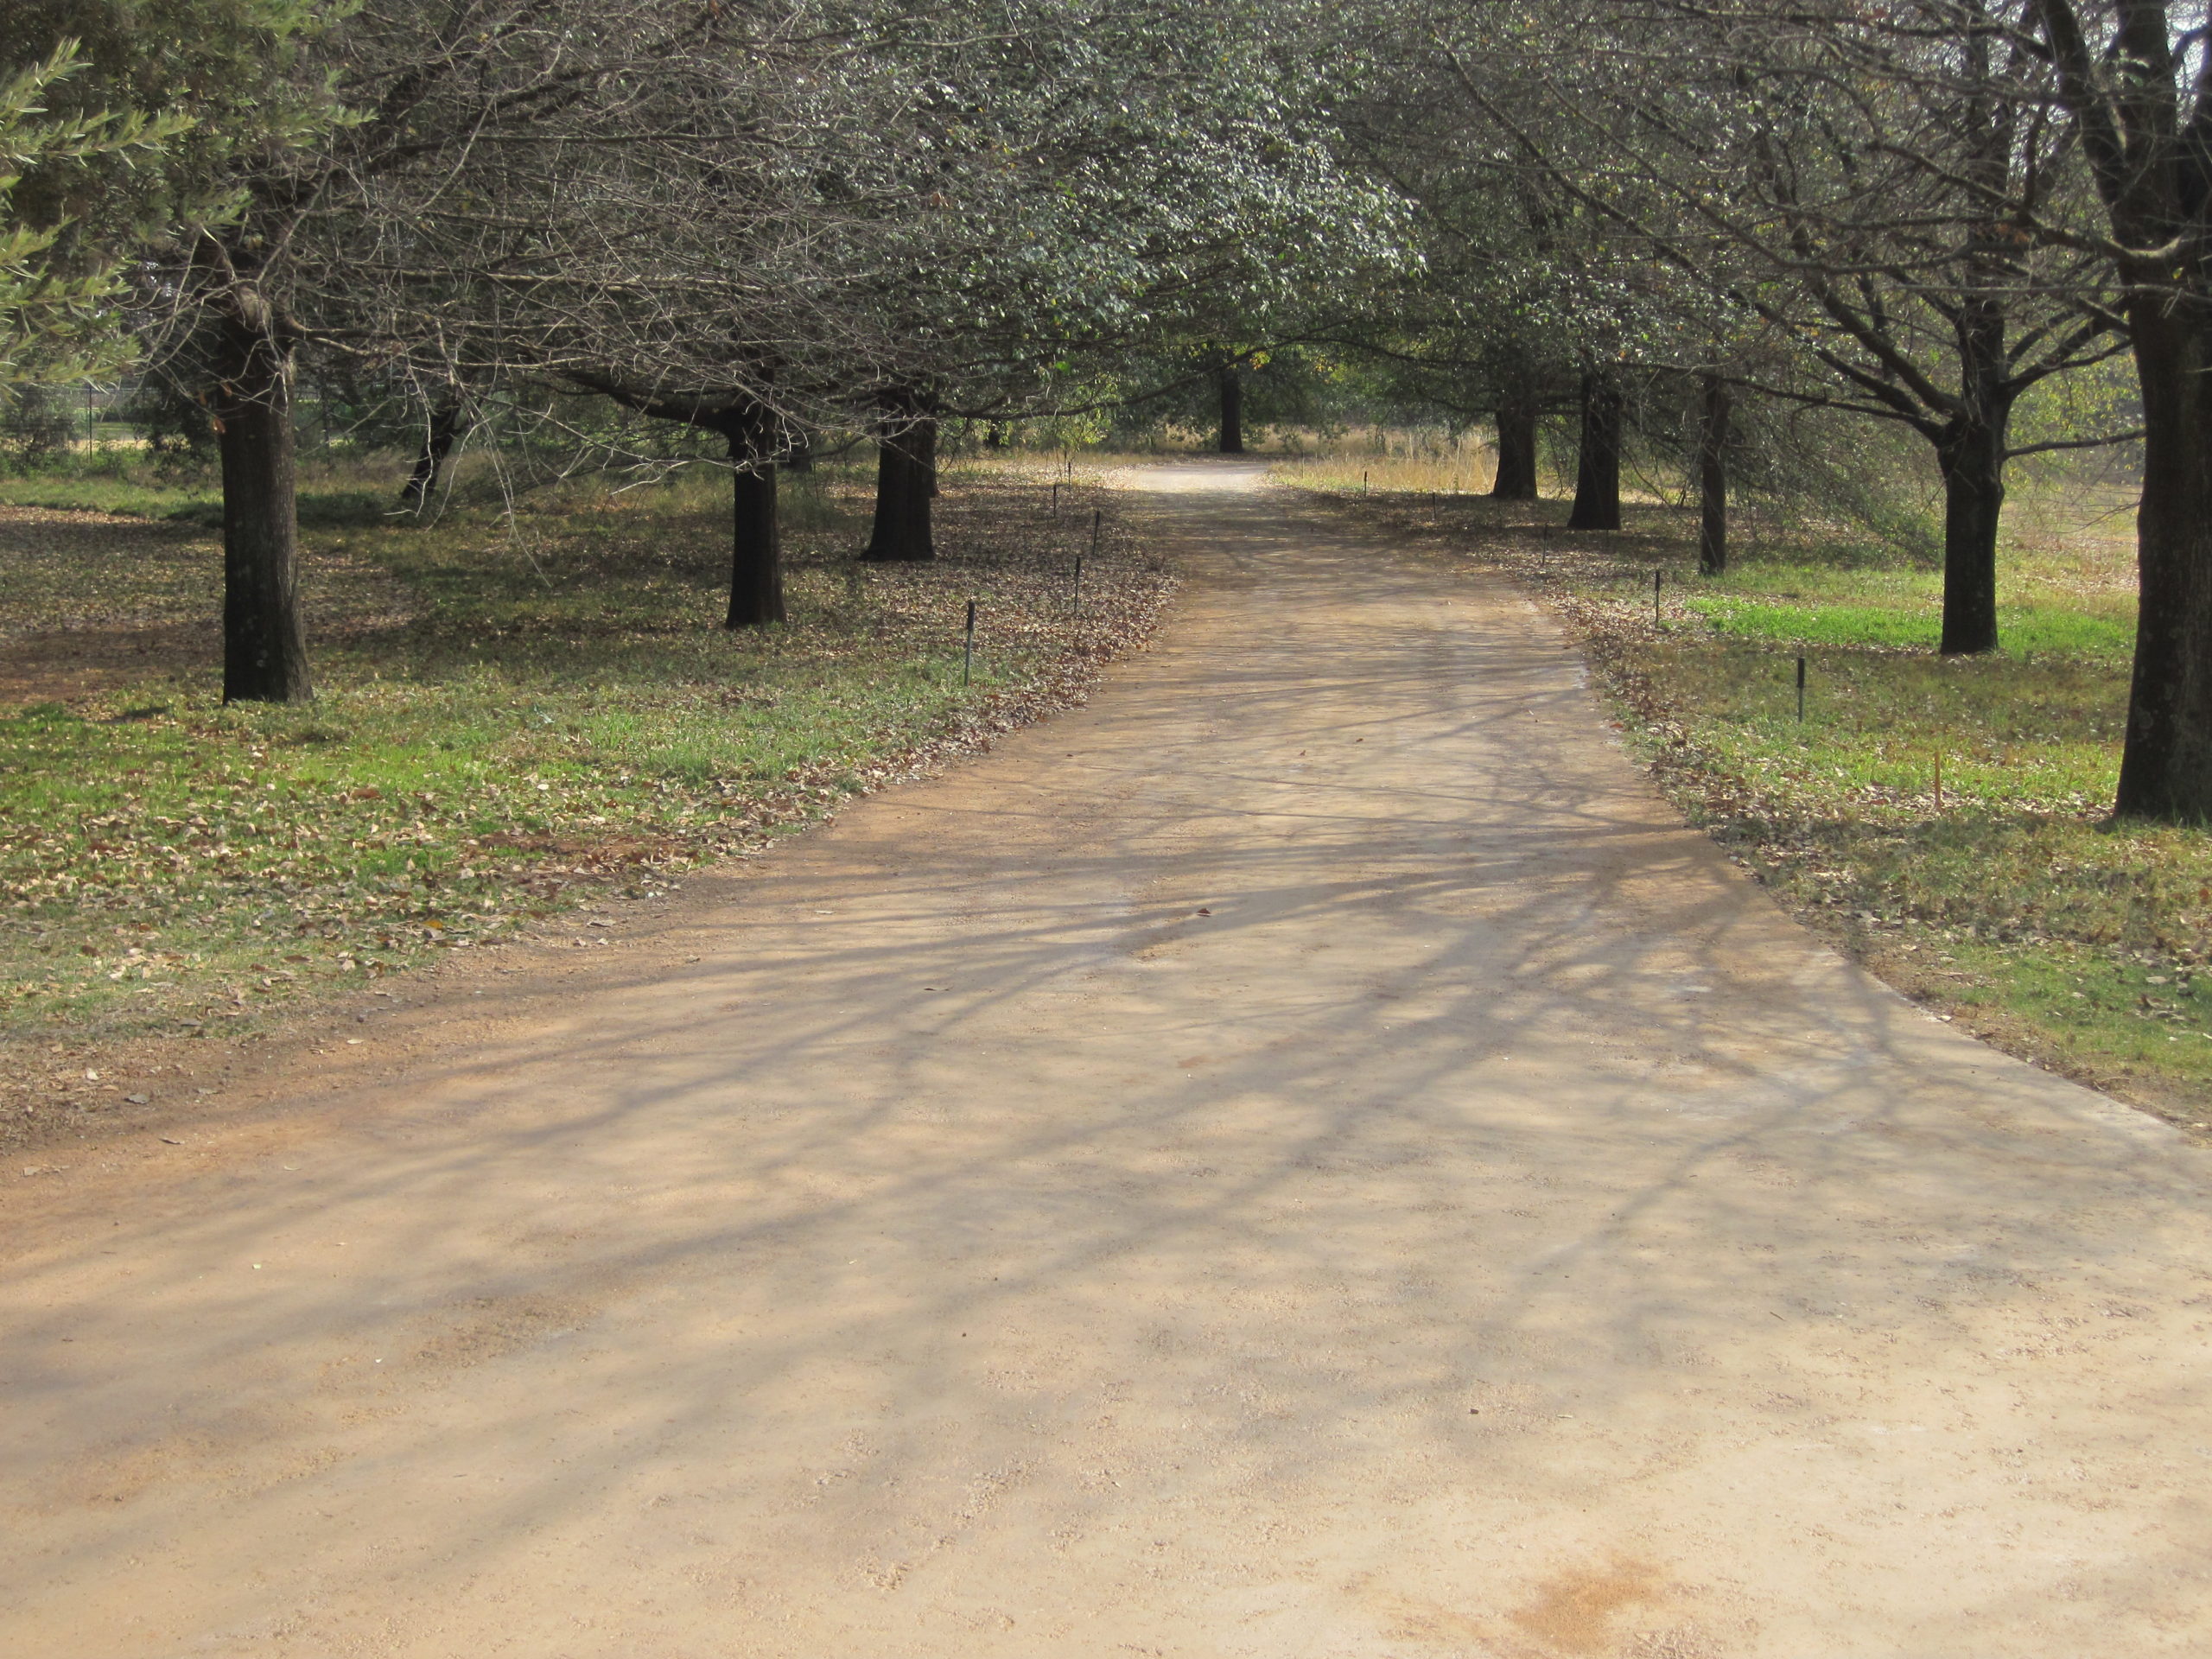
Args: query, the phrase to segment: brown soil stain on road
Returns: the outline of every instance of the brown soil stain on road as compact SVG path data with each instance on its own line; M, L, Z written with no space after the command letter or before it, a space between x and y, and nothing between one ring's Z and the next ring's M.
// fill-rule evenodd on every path
M2212 1639L2207 1155L2159 1123L1971 1043L1820 948L1662 805L1611 738L1556 631L1510 589L1434 570L1253 488L1253 469L1192 464L1136 480L1194 580L1153 652L1119 668L1086 709L1017 735L953 777L885 794L756 867L698 885L685 913L563 974L482 969L334 1077L297 1071L294 1109L87 1154L0 1206L0 1652L74 1655L867 1656L1143 1655L1340 1659L2196 1654Z

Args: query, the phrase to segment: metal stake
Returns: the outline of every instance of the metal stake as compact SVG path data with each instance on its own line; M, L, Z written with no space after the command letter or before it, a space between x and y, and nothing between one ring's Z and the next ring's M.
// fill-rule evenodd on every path
M971 683L973 648L976 618L976 601L972 599L967 601L964 633L963 683L964 689Z
M1057 479L1051 486L1051 503L1050 514L1053 521L1058 522L1058 505L1060 486Z
M1801 654L1796 659L1796 684L1798 722L1802 723L1804 719L1807 677L1807 664L1805 657Z
M1661 596L1663 576L1662 569L1655 569L1653 587L1655 629L1662 626Z

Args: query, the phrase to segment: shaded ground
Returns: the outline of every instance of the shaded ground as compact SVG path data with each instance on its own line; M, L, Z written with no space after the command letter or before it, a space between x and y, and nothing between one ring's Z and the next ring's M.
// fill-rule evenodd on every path
M0 1303L0 1646L90 1655L1342 1656L2129 1656L2201 1651L2212 1625L2208 1576L2205 1159L2167 1128L1964 1039L1821 950L1659 802L1610 738L1556 632L1511 591L1446 575L1234 486L1249 471L1200 466L1150 475L1198 576L1159 645L1075 711L947 779L884 795L771 860L709 880L627 947L575 953L568 976L456 964L439 1008L372 1025L347 1065L297 1074L280 1116L131 1146L9 1185Z
M1790 541L1756 547L1719 579L1696 573L1695 513L1638 505L1625 532L1567 532L1565 501L1514 503L1413 490L1359 492L1356 481L1316 499L1454 566L1471 565L1539 595L1567 629L1660 786L1807 924L1897 987L1999 1046L2202 1132L2212 1123L2212 842L2202 829L2110 822L2132 658L2135 587L2131 547L2098 508L2116 493L2039 486L2012 512L2003 565L2004 651L1968 659L1935 652L1940 574L1867 547ZM1797 718L1793 682L1800 658L1808 671L1804 718Z
M219 551L205 530L105 513L0 505L0 565L9 575L9 594L0 605L0 710L34 702L67 702L146 682L166 671L202 667L213 660L213 615L207 600L207 571L219 565Z
M853 796L919 772L1084 694L1103 664L1147 633L1173 581L1122 528L1093 482L972 463L953 468L938 505L939 559L868 569L851 560L867 534L867 481L855 467L820 467L788 495L790 627L731 632L718 626L728 573L728 477L701 474L623 490L605 474L545 484L508 512L480 502L421 524L326 490L308 529L303 582L319 695L306 707L221 706L213 656L221 561L204 531L99 514L0 505L0 1148L94 1134L203 1085L230 1050L457 949L494 948L589 904L620 907L665 894L696 861L753 853ZM963 615L977 607L975 660L963 661ZM1080 606L1071 577L1088 551Z

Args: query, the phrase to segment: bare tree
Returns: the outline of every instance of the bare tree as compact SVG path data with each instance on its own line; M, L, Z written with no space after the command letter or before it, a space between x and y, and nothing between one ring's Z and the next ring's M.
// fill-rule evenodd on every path
M327 85L352 115L309 144L237 153L224 163L239 207L229 221L204 227L145 276L141 311L155 335L202 347L222 459L226 543L225 694L229 700L296 701L311 691L299 611L291 398L296 355L305 346L442 386L570 360L580 340L650 277L647 237L612 235L598 198L575 188L576 157L673 147L642 121L675 70L715 54L728 29L714 6L626 0L588 7L574 0L467 0L434 10L370 0L322 32L303 37L276 77L303 107ZM480 182L493 175L505 186L494 195Z
M2115 808L2120 816L2197 823L2212 820L2212 69L2201 10L2147 0L2029 0L2018 20L2023 32L2047 55L2050 89L2078 134L2104 209L2104 235L2091 238L2031 211L2032 204L1992 200L1992 210L2010 210L2026 235L2096 254L2118 280L2142 394L2145 470L2138 523L2140 599L2126 741Z
M1745 327L1756 324L1801 347L1800 362L1833 378L1782 372L1751 384L1779 396L1904 423L1930 444L1945 487L1945 580L1941 649L1948 654L1989 651L1998 645L1996 546L2002 505L2012 413L2020 398L2045 378L2113 355L2119 320L2091 259L2056 244L2039 244L1991 210L2000 200L2053 221L2079 215L2087 186L2064 123L2014 95L2028 59L2026 45L1974 0L1948 7L1939 26L1916 29L1840 3L1777 10L1678 0L1562 11L1527 53L1480 62L1451 48L1461 83L1550 187L1582 202ZM1727 373L1723 362L1682 362L1682 367Z

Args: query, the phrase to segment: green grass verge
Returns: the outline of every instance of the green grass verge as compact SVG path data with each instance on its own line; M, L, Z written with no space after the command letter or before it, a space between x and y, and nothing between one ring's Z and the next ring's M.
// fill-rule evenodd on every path
M0 505L126 514L150 518L199 518L219 513L219 490L212 483L183 486L163 483L150 476L135 477L99 473L34 473L0 474Z
M1086 564L1084 614L1065 604L1075 515L1046 518L1046 483L1012 468L955 470L940 505L944 556L936 565L860 569L846 558L864 535L868 478L827 467L789 492L789 626L732 633L717 627L726 573L727 476L707 473L632 490L594 478L539 488L512 513L467 508L422 525L374 512L309 522L306 581L319 695L306 707L221 707L213 668L218 550L195 524L20 515L0 530L0 659L17 695L0 713L1 1039L20 1046L254 1032L270 1008L420 963L440 950L493 945L532 918L603 893L665 892L696 861L748 850L970 734L1048 707L1147 624L1168 579L1110 524L1102 557ZM960 620L969 597L982 602L974 682L962 684ZM49 505L83 510L104 494L71 497L50 480Z
M1800 604L1750 600L1698 598L1688 601L1685 608L1720 635L1814 645L1870 646L1931 652L1940 636L1940 613L1921 605ZM1999 624L2007 654L2022 657L2051 654L2109 657L2127 655L2133 649L2133 627L2122 620L2046 607L2000 610Z
M1469 554L1545 594L1580 635L1635 745L1677 800L1798 912L1901 987L2003 1046L2192 1122L2212 1117L2212 836L2202 830L2108 823L2124 721L2133 619L2132 551L2103 495L2045 484L2016 491L2002 562L2002 651L1972 660L1936 656L1941 575L1867 543L1816 544L1806 537L1745 549L1725 578L1697 575L1691 516L1656 507L1637 508L1618 536L1563 533L1564 507L1341 491L1327 499ZM1809 671L1805 720L1796 715L1796 664L1802 653ZM1653 569L1663 572L1660 612L1652 609Z

